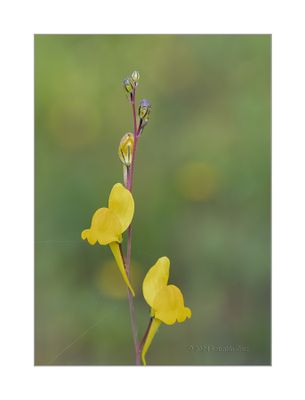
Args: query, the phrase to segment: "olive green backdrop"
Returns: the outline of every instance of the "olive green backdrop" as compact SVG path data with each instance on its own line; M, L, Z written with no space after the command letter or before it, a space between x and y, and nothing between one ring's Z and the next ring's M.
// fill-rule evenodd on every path
M193 317L184 323L171 326L162 325L147 355L148 365L245 365L270 364L270 278L271 274L270 245L270 191L271 37L267 35L195 35L149 35L35 35L35 301L35 365L126 365L134 363L133 349L126 292L108 247L90 246L80 238L81 231L89 225L93 211L107 203L108 194L114 183L122 181L122 167L117 155L118 143L125 132L132 130L131 108L122 89L122 80L136 68L141 74L138 98L149 98L153 108L151 120L139 142L134 183L135 203L132 280L137 289L136 307L140 335L145 331L149 316L149 309L141 295L141 283L146 272L160 256L167 255L171 261L170 281L183 289L186 305L192 309Z

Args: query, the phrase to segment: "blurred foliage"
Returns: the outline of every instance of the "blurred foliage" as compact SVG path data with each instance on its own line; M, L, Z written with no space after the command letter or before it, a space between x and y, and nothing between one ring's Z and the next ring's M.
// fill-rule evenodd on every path
M108 248L88 245L80 239L80 232L89 225L93 211L106 204L111 185L122 180L122 167L117 156L117 146L123 134L133 130L131 108L122 89L122 80L136 68L141 74L138 98L149 98L153 107L151 119L139 143L134 186L136 206L134 225L133 258L137 266L131 280L138 283L136 303L139 331L142 336L148 322L149 310L141 294L141 282L147 270L160 256L167 255L171 261L171 282L182 288L186 303L194 312L190 321L172 326L162 326L147 356L148 364L189 365L270 364L270 264L270 175L271 107L270 89L271 37L264 35L35 35L35 259L35 364L72 365L134 364L134 359L127 301L121 287L114 287L120 279ZM199 346L245 346L247 351L209 351Z

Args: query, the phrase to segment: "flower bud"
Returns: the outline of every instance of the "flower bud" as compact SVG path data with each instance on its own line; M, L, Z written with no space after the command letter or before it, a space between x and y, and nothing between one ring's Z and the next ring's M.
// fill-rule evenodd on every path
M132 157L134 142L134 138L133 133L127 132L122 138L119 145L118 154L120 159L125 166L130 166L132 161Z
M147 124L150 115L151 109L151 104L148 100L144 99L142 99L140 103L139 109L138 111L140 119L144 120Z
M126 78L123 82L123 86L127 93L128 94L132 93L132 92L134 88L134 83L132 79L130 78Z
M134 82L138 82L140 78L140 75L138 71L134 71L131 76Z

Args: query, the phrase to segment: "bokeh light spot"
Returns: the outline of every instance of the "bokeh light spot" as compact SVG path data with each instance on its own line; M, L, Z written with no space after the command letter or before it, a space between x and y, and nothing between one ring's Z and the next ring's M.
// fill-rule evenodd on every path
M113 260L107 260L97 271L96 283L99 289L102 293L104 295L111 298L122 299L127 299L127 292L126 285L123 280L116 264ZM131 281L137 293L139 293L139 288L141 287L141 283L143 279L143 273L138 263L132 263L132 272Z
M218 191L219 187L219 174L214 167L206 163L198 162L191 162L186 164L185 164L178 170L177 175L177 182L178 190L184 198L190 201L195 202L207 201L215 197Z

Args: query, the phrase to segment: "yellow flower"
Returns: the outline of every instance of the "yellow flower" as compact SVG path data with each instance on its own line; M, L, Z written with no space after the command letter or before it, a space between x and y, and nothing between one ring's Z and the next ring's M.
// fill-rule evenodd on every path
M129 281L125 268L119 244L122 242L122 234L129 226L132 220L134 213L134 201L132 195L121 183L117 183L113 187L110 194L108 202L108 208L99 208L94 214L92 218L91 227L82 231L81 236L84 241L86 238L89 244L93 245L97 242L101 245L109 245L124 280L134 297L135 293Z
M191 312L190 308L184 306L184 298L179 288L173 285L168 285L170 261L167 257L160 257L155 265L151 267L147 273L143 282L143 294L146 301L151 307L151 316L153 317L151 323L142 351L142 360L144 365L146 365L145 356L154 336L162 322L168 325L172 325L176 322L182 322L191 317Z

